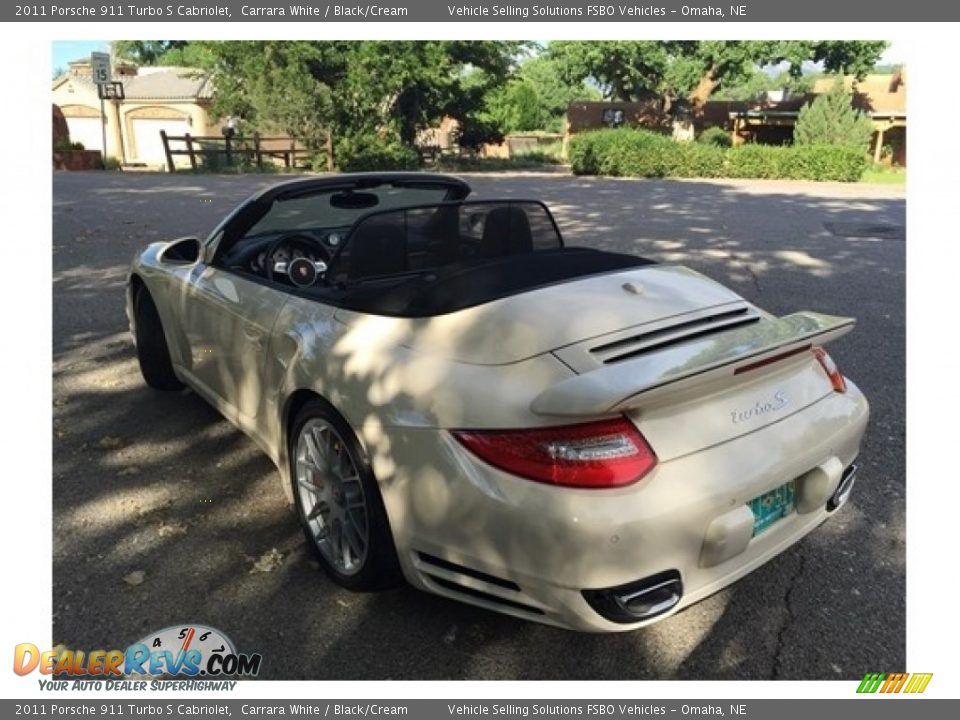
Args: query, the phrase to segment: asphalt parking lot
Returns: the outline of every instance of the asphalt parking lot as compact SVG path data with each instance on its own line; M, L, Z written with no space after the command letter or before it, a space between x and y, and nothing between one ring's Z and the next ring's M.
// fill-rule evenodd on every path
M235 204L276 177L89 173L53 174L53 641L78 649L125 647L153 630L188 622L212 625L230 636L240 651L264 654L262 677L274 679L859 679L865 672L903 670L905 652L905 192L898 187L778 182L630 181L543 175L468 176L478 195L540 198L554 210L567 241L686 264L726 284L776 315L804 309L859 317L858 329L830 347L844 372L858 383L872 402L872 417L861 456L862 470L852 502L808 538L733 586L650 628L619 635L578 634L516 620L404 588L381 594L354 594L334 586L312 563L269 460L203 401L188 392L162 395L146 388L140 377L123 310L126 268L138 249L155 240L208 232Z

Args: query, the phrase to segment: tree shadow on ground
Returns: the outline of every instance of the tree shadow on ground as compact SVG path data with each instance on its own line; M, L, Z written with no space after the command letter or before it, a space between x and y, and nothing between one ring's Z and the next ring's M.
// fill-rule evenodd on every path
M844 369L873 400L874 417L863 448L864 479L852 504L807 539L728 589L646 630L611 636L577 634L505 617L405 588L381 594L353 594L324 578L308 555L268 458L205 403L189 392L166 394L144 388L125 329L123 297L127 261L148 241L205 232L246 195L274 179L247 177L78 174L54 177L53 640L82 649L123 647L150 631L177 623L202 622L224 630L241 650L264 653L264 678L371 679L855 678L871 667L904 667L904 241L838 238L824 229L824 222L904 223L904 199L857 194L857 188L791 188L692 182L643 182L553 177L471 178L481 196L542 197L556 212L568 242L684 263L720 281L776 314L805 309L859 316L859 330L836 346ZM275 547L283 558L270 572L253 572L255 561ZM138 585L124 580L137 570L146 573Z

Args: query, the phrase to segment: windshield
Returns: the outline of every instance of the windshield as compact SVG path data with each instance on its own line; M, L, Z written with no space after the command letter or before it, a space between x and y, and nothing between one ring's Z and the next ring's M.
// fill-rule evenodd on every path
M329 276L335 283L434 270L447 266L477 262L559 248L563 243L552 216L543 204L535 201L475 201L444 203L369 214L352 227L345 243L333 260Z
M277 198L263 217L247 230L243 237L251 237L273 233L349 226L362 216L374 210L441 202L447 198L449 188L436 185L420 186L385 184L367 189L329 189L304 195Z

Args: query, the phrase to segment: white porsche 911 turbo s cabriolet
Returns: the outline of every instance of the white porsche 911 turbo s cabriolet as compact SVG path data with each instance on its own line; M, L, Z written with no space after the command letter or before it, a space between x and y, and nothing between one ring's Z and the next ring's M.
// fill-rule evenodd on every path
M845 503L853 486L869 406L857 387L843 376L822 346L852 329L854 320L805 311L776 318L695 271L627 255L565 246L551 212L539 201L468 201L469 187L457 178L420 173L380 173L313 178L276 185L245 201L203 240L188 238L151 245L135 260L128 280L128 314L144 379L155 389L191 387L258 443L276 464L310 546L331 578L347 588L370 591L406 580L417 588L514 616L585 631L620 631L661 619L733 582L801 539Z

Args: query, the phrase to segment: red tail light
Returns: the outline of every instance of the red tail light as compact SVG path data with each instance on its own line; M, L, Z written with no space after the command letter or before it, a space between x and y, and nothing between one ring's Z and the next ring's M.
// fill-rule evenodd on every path
M822 347L817 347L813 349L814 355L828 376L835 392L842 393L846 392L846 383L844 378L837 366L829 354Z
M622 417L618 419L567 426L527 430L495 431L457 431L452 434L460 443L489 464L511 473L535 481L562 486L588 488L608 488L629 485L639 480L653 469L657 462L656 456L642 435L628 419Z

